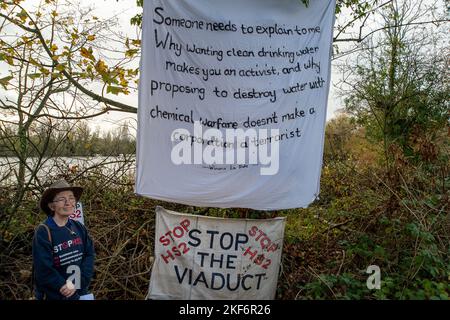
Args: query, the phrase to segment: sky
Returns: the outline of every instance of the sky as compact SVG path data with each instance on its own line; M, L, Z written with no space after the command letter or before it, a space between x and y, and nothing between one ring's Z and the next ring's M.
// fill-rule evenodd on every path
M130 18L140 12L142 8L137 8L135 0L101 0L97 1L85 0L79 0L81 6L94 8L94 14L100 18L106 18L116 17L120 25L120 32L124 35L135 39L140 36L138 28L130 25ZM90 122L91 128L99 127L102 131L106 131L112 129L125 121L132 127L136 127L136 115L132 114L117 112L112 112L106 115L98 117ZM330 90L328 102L327 117L328 121L337 115L339 111L343 106L342 101L338 96L336 87L341 76L337 67L338 63L343 62L338 60L333 60L332 65L332 69ZM118 97L113 95L113 98L130 105L137 106L138 104L137 91L127 96L122 95ZM350 18L348 12L339 15L335 25L346 23L344 22ZM353 45L353 43L340 43L340 51L344 50ZM39 3L40 0L26 0L27 6ZM369 28L373 28L376 23L374 20L369 20L367 24ZM354 30L358 30L358 26L355 26Z
M137 7L135 0L99 0L95 1L89 0L81 0L80 3L83 6L89 6L95 8L95 15L101 18L107 18L116 17L121 27L120 28L122 33L130 38L136 39L140 36L136 26L132 26L130 23L130 19L143 10ZM131 128L137 128L137 116L133 114L118 112L111 112L106 115L100 116L90 121L93 128L98 127L103 131L112 130L125 122L127 122ZM137 91L127 96L123 95L110 97L132 106L138 106L138 100Z

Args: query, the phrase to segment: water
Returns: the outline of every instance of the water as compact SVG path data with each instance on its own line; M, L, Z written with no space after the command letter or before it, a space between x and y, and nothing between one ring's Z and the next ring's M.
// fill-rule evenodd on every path
M110 176L114 175L116 180L121 177L126 177L133 179L135 175L135 155L124 155L120 156L71 157L56 157L40 159L36 157L27 159L26 163L25 182L29 181L33 182L37 179L42 184L49 180L54 180L60 177L69 175L72 177L76 177L95 173L104 176ZM16 185L19 168L19 158L15 157L0 157L0 186L5 187Z

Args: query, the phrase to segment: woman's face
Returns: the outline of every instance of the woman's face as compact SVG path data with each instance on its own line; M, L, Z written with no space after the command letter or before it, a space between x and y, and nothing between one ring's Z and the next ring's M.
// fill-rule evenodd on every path
M74 212L76 204L76 199L72 191L64 191L57 193L53 200L53 201L48 204L49 208L57 215L59 216L66 217L70 216Z

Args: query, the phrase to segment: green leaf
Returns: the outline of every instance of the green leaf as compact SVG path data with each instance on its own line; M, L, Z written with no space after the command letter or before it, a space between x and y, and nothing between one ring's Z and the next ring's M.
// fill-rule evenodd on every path
M23 8L20 13L17 14L17 15L21 20L23 24L27 19L28 16L26 11Z
M117 95L122 92L123 92L123 88L115 86L108 86L107 89L107 93L111 93L115 95Z
M14 78L12 77L14 76L7 76L3 78L0 78L0 84L3 86L5 90L7 89L7 85L9 85L9 81Z
M125 52L125 57L127 58L131 58L137 54L138 50L139 49L130 49Z
M42 75L42 73L34 73L32 74L28 74L28 78L29 77L34 80L35 79L40 78Z
M58 64L55 69L61 72L65 70L65 65L63 64Z

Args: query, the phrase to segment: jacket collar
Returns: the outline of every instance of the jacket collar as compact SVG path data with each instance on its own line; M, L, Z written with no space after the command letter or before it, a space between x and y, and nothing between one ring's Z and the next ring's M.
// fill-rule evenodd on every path
M54 220L53 217L49 216L48 216L45 222L50 228L55 229L62 228L58 226ZM71 219L68 219L68 221L65 226L66 227L71 228L73 223Z

